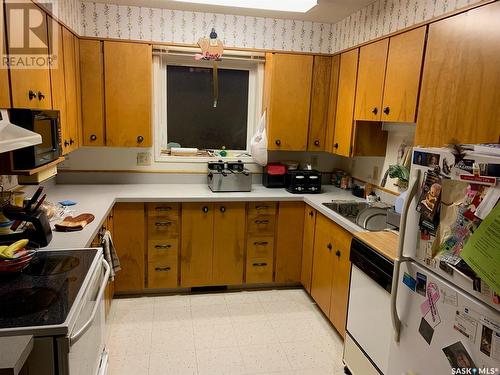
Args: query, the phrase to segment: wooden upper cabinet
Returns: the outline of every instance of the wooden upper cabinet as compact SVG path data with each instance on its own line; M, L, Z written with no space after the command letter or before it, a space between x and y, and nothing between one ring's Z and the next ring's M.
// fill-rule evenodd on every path
M500 137L500 28L500 2L494 2L467 12L430 24L424 66L415 139L415 144L425 146L442 146L453 140L463 143L497 143Z
M80 108L78 102L80 99L78 95L77 84L77 80L79 80L79 74L77 74L76 64L75 37L69 30L63 27L62 30L62 37L64 61L64 68L66 95L66 125L64 128L67 132L62 139L66 152L71 152L78 148L80 135L79 134L79 125L78 121L79 111Z
M331 58L332 60L331 72L330 81L330 89L328 107L327 120L327 124L325 134L324 150L328 152L334 152L333 143L334 145L334 137L336 116L338 97L339 72L340 68L340 55L336 55Z
M389 39L385 39L363 46L359 50L359 62L356 92L355 111L354 120L380 121L382 110L382 99L384 84L387 55Z
M0 108L11 108L10 95L10 86L9 82L8 69L2 65L0 68ZM4 52L6 47L5 38L5 28L0 26L0 31L2 38L2 43L0 46ZM4 21L3 12L3 1L0 0L0 20Z
M104 41L105 98L106 126L106 145L122 147L151 147L152 143L151 130L152 108L152 47L148 44Z
M350 249L352 238L351 234L336 224L332 223L333 247L333 274L329 318L332 323L340 334L344 337L347 317L348 300L350 276Z
M325 151L325 139L328 120L328 113L330 89L331 72L332 66L332 57L326 56L314 56L310 114L309 123L308 146L309 151Z
M301 278L301 270L302 250L304 223L304 202L280 202L278 212L276 239L276 254L275 277L275 282L300 282Z
M23 108L46 109L52 109L51 89L49 67L45 67L34 69L24 69L11 67L10 71L12 103L12 107ZM14 18L6 17L7 21L6 23L8 40L24 40L21 34L24 29L21 23L24 19L16 17ZM39 54L48 56L49 52L47 17L43 17L41 25L38 28L37 36L40 40ZM15 56L26 51L25 47L17 47L8 42L8 50L9 54ZM9 9L10 4L6 3L4 8ZM38 8L33 3L33 7Z
M115 283L115 288L116 292L126 292L139 291L144 289L145 279L145 254L146 248L145 235L145 216L143 203L116 203L113 209L113 241L121 264L122 270L116 274Z
M313 56L307 55L295 55L291 54L267 53L266 58L265 76L268 82L265 83L265 100L264 107L267 108L269 150L283 150L306 151L307 145L313 69Z
M301 282L305 289L310 293L311 291L311 283L313 263L314 243L314 239L317 211L306 204L304 212L304 221L303 244L302 258L301 273Z
M425 26L395 36L390 38L389 43L389 48L385 78L384 92L382 110L382 121L405 122L416 122L417 104L421 72L427 27Z
M82 144L85 146L105 146L105 123L104 100L104 80L103 41L95 40L80 39L80 63L82 106Z
M318 213L316 220L314 246L313 265L311 287L311 295L325 314L329 316L332 290L333 264L334 260L332 236L332 222L326 217Z
M354 120L353 119L356 91L356 84L358 65L358 57L359 49L355 49L341 54L340 59L337 100L336 106L335 125L333 141L333 153L347 157L351 156L351 151Z
M183 203L182 207L181 242L181 287L206 286L212 284L214 219L214 203Z
M213 253L213 285L220 285L243 284L243 274L245 254L245 234L246 212L246 202L226 202L215 204L214 215L214 230Z

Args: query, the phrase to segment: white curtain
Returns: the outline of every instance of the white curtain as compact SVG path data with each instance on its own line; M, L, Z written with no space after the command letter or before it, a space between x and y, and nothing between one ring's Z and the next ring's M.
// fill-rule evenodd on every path
M167 125L167 120L166 116L167 112L167 68L166 59L158 55L153 55L153 101L152 99L153 127L155 132L154 139L156 140L155 145L155 155L159 155L162 150L166 149L167 142L167 133L166 129Z

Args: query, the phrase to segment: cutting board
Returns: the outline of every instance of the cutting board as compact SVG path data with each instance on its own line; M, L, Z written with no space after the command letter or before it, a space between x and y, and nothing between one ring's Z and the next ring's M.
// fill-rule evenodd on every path
M390 260L394 261L397 255L397 248L399 239L398 235L392 232L386 231L378 231L376 232L355 232L354 236Z

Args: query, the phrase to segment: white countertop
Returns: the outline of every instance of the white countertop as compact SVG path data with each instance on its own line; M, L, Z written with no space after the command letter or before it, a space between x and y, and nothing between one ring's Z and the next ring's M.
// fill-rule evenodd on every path
M283 189L268 189L261 185L252 185L252 192L220 193L212 193L206 184L149 184L85 185L52 185L46 189L47 200L55 203L66 199L76 201L77 205L71 207L74 216L83 213L91 213L95 216L95 220L81 231L77 232L53 232L53 238L50 244L44 249L63 249L89 247L115 202L166 202L221 201L303 201L311 206L350 232L363 231L361 228L338 214L322 205L323 202L328 202L335 199L358 200L363 200L353 196L350 191L346 191L329 185L324 186L322 194L292 194Z

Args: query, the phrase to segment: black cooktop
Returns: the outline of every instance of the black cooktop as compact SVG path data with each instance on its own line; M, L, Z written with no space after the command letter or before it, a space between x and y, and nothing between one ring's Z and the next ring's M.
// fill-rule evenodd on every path
M58 251L39 251L35 256L30 265L20 273L12 275L0 275L0 329L5 328L32 326L57 325L64 323L94 259L97 253L96 249L86 249L84 250Z

